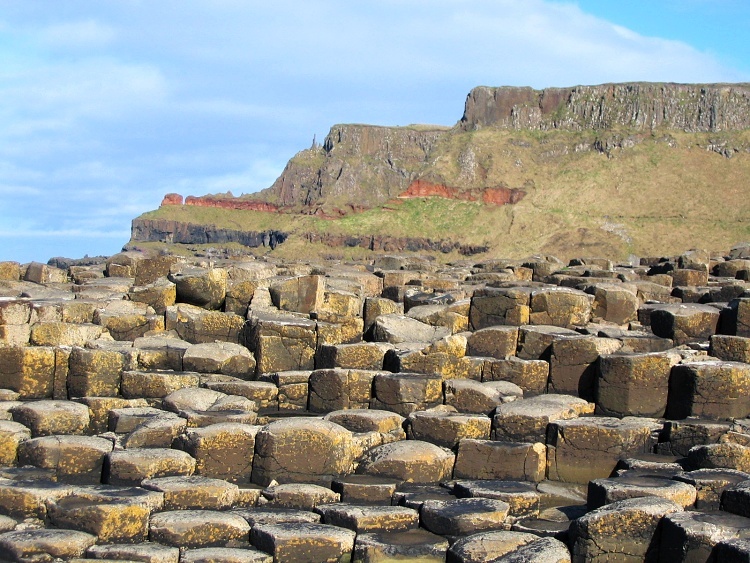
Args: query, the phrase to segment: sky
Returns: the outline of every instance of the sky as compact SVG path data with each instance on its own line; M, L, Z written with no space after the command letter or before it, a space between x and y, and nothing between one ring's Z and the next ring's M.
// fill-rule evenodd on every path
M317 0L64 0L0 0L0 260L45 262L53 256L78 257L115 254L129 240L131 219L159 206L164 194L252 193L271 185L294 154L323 139L333 124L363 123L394 126L416 123L453 125L460 119L467 93L475 86L531 86L537 88L634 81L702 83L750 81L750 3L745 0Z

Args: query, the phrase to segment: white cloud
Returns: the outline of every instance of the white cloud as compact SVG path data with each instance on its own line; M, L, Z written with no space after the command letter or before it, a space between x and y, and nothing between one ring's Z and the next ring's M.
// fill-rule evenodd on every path
M93 19L68 22L48 26L39 31L40 40L46 45L57 48L71 48L76 49L96 47L100 48L111 44L117 35L113 27L101 23Z

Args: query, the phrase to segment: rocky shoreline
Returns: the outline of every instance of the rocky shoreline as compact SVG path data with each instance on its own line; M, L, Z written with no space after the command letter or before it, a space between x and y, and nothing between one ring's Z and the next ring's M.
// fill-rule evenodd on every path
M191 258L129 250L109 258L26 264L0 261L0 561L109 560L158 562L337 561L747 561L750 557L750 244L724 253L689 250L678 256L640 259L637 265L583 257L565 264L551 256L445 264L416 255L380 255L365 264L335 261L281 262L271 257Z

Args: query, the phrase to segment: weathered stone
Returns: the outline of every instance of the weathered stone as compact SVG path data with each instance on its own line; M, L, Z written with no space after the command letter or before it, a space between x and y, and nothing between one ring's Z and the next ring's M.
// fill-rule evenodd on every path
M529 324L530 304L532 289L525 287L514 287L512 288L486 288L475 291L471 301L469 317L472 328L476 330L497 325L508 325L517 326Z
M192 475L195 469L195 460L185 452L177 450L162 448L133 448L135 449L113 451L108 456L104 474L103 481L111 485L126 486L139 486L144 479L173 476L187 476Z
M488 416L456 413L441 409L412 412L407 419L407 435L409 439L426 441L447 448L454 448L464 438L489 439L492 421Z
M453 453L446 449L429 443L416 440L406 440L383 445L368 451L360 462L356 473L393 478L412 483L435 483L447 478L452 474L455 457Z
M610 503L631 498L653 496L671 500L685 509L693 506L698 496L695 487L682 481L674 480L668 475L639 470L630 470L617 477L596 479L589 482L587 504L589 509L593 510Z
M366 297L363 310L364 324L363 330L365 334L370 334L373 325L375 321L379 316L403 312L403 305L392 300L380 297Z
M711 361L694 361L673 366L669 383L669 399L666 416L673 419L682 419L690 417L700 417L714 420L744 418L750 415L750 365L737 362Z
M750 517L750 480L744 480L726 488L721 496L720 506L721 510L745 517Z
M561 327L570 327L584 325L590 320L593 297L579 290L556 287L546 287L532 291L530 301L530 308L529 323L536 325L549 325Z
M92 436L66 436L47 436L26 440L19 446L18 457L20 465L29 465L45 469L53 470L57 481L71 483L100 484L102 477L102 470L105 458L112 450L113 446L112 442L106 439Z
M509 511L509 505L501 500L482 498L463 498L444 501L433 500L425 502L420 513L422 525L431 532L442 535L456 536L501 529Z
M695 446L688 451L687 462L689 467L693 469L714 468L722 468L733 469L744 472L750 472L750 447L734 443L720 443L716 444L711 444Z
M128 449L141 448L168 448L172 446L175 439L182 435L188 425L188 421L179 416L163 412L161 415L152 417L146 420L137 426L122 439L122 446Z
M305 370L293 370L273 373L271 377L278 389L277 402L279 410L294 411L302 411L306 410L308 406L309 386L309 378L312 372Z
M416 343L409 345L404 344L402 349L389 350L386 354L384 360L384 367L390 371L400 373L406 373L410 372L440 375L444 379L458 378L480 380L486 359L477 357L465 357L462 349L460 355L443 344L448 339L441 339L426 347L422 348ZM460 335L455 335L447 338L465 342L465 338Z
M78 488L70 495L50 503L48 510L51 523L56 527L73 529L93 534L102 542L141 542L146 540L148 536L149 517L153 511L161 510L163 499L161 494L134 488L124 489L102 486L94 487Z
M92 324L79 324L60 322L48 322L44 323L38 323L32 326L30 337L30 343L35 346L84 346L87 341L97 339L102 335L103 327Z
M437 563L445 561L446 554L449 544L445 538L422 529L416 529L403 532L365 533L357 533L352 559L352 563L385 563L389 561L404 560L418 562L432 562Z
M113 408L109 413L108 430L120 434L126 434L134 431L145 422L158 417L176 418L175 413L167 412L159 408L145 406L141 407L130 407L126 406L122 408Z
M337 503L340 499L339 494L324 486L306 483L287 483L278 485L272 485L262 490L260 504L265 507L282 508L308 511L312 511L319 505L325 505L331 503Z
M508 504L509 508L508 516L512 520L538 515L542 496L538 491L535 483L524 481L500 480L457 480L454 485L454 494L460 498L484 498L500 500Z
M437 375L432 375L409 373L400 373L398 374L377 374L373 380L373 393L369 408L392 411L406 417L413 412L433 407L443 402L442 385L442 378Z
M140 561L146 563L178 563L180 558L180 552L179 548L166 546L156 543L150 542L143 542L135 544L103 544L91 546L87 551L87 557L95 559L107 559L133 561Z
M670 373L673 365L677 364L681 359L678 354L665 352L663 353L635 354L616 353L601 356L599 364L599 374L597 398L597 411L602 414L614 416L642 416L659 417L664 415L667 405L667 399L669 388Z
M519 342L517 356L522 359L533 360L550 360L552 351L552 345L555 340L562 338L576 336L581 336L576 331L563 327L548 325L537 325L535 326L527 326L519 328Z
M66 560L76 557L81 557L97 540L95 535L73 530L51 529L31 529L27 530L12 531L0 534L0 558L9 561L37 561Z
M247 316L248 306L252 300L253 296L259 285L259 281L255 280L247 280L237 281L231 280L226 295L224 307L224 311L234 313L243 317Z
M508 381L490 381L485 383L464 379L449 379L444 382L444 390L445 404L453 407L459 412L477 414L482 414L490 416L498 405L523 397L523 390L517 385Z
M525 393L536 395L546 392L549 374L549 362L542 360L525 360L512 356L505 359L499 359L487 360L484 364L482 378L483 382L505 381L515 384Z
M149 539L165 545L186 548L211 547L238 547L242 545L246 545L249 537L250 527L246 520L237 514L208 510L179 510L162 512L152 515L149 527Z
M133 343L133 347L137 354L137 366L131 369L154 370L162 370L183 371L183 357L186 350L192 345L188 342L180 339L175 331L164 332L164 336L149 336L136 339Z
M750 298L745 297L734 299L729 302L728 308L722 316L722 332L732 335L746 337L750 337Z
M542 537L520 546L516 549L500 557L493 560L497 563L525 563L531 561L547 561L557 563L568 563L571 561L569 549L565 543L557 539L550 537Z
M546 468L546 446L542 443L524 443L500 442L489 440L480 440L467 438L460 441L458 445L458 450L453 475L455 479L478 479L517 480L537 482L541 481L545 478Z
M394 344L398 344L404 342L431 342L450 335L451 329L444 327L435 327L412 318L394 313L392 314L382 315L376 318L372 327L372 337L374 341Z
M17 347L0 347L0 387L7 388L17 392L20 399L40 399L52 397L56 370L56 350L51 347Z
M30 343L31 326L27 324L14 325L10 324L0 324L0 344L4 346L25 346Z
M141 486L146 489L163 493L164 501L163 510L187 510L191 509L224 510L232 507L235 503L239 494L237 485L229 483L225 480L193 475L188 476L160 477L142 480Z
M515 355L518 342L518 328L511 326L491 326L473 332L467 339L467 355L475 356L490 357L500 359L510 356Z
M73 397L97 396L104 397L114 397L119 395L121 376L125 363L124 355L114 351L91 349L76 347L72 350L69 360L69 369L67 382L68 386L68 396Z
M470 535L459 539L453 543L448 551L448 561L459 563L479 563L496 560L504 555L512 553L523 546L537 540L537 536L533 534L509 531L490 531Z
M401 482L398 487L391 500L391 504L408 507L419 511L427 500L451 500L456 498L452 491L442 485L434 483L429 484L421 483Z
M12 409L14 421L22 424L30 429L33 437L63 434L83 434L88 430L89 420L89 412L86 406L78 403L53 400L43 400L22 404Z
M624 325L637 319L637 313L639 305L636 288L630 285L600 283L585 287L585 292L593 296L592 310L591 314L593 322L609 322L619 325Z
M186 550L181 557L181 563L273 563L273 557L266 553L256 549L244 547L239 548L213 547L193 549Z
M24 425L20 423L8 420L2 420L0 423L0 466L15 466L17 463L17 454L19 445L24 441L31 438L31 430Z
M161 370L155 371L123 371L121 384L122 394L125 398L162 398L177 390L192 387L198 387L200 380L200 374L193 372L180 372Z
M317 321L315 327L318 347L326 345L334 345L356 343L362 341L363 329L363 322L361 318L357 317L347 317L329 316L325 313L316 313Z
M324 277L317 275L301 276L272 283L269 288L274 305L281 310L302 313L310 313L321 308L323 302L325 286Z
M255 440L259 427L233 423L221 423L200 428L188 429L184 435L180 437L175 446L191 455L196 461L195 474L237 483L249 483L251 478L255 446Z
M694 419L678 421L665 421L664 429L659 438L660 441L657 445L657 452L669 455L674 455L683 457L687 456L690 449L695 446L714 443L718 443L722 436L730 430L730 424Z
M659 560L680 562L693 561L724 561L724 559L712 559L715 555L714 548L718 542L738 538L750 539L750 519L729 514L689 512L685 511L666 515L660 524L661 539L660 543Z
M222 313L218 311L208 311L198 306L187 304L178 304L166 308L165 330L175 330L182 340L195 344L218 341L236 343L240 343L240 335L245 324L245 319L233 313Z
M32 262L27 265L23 278L26 281L33 282L39 284L45 284L64 283L68 281L66 271L49 265L36 262Z
M58 483L50 480L31 475L29 479L0 479L0 513L16 518L36 518L45 519L47 511L46 503L62 498L71 494L73 490L73 486Z
M710 344L709 355L725 361L750 363L750 338L740 336L724 335L713 335L710 339Z
M273 480L283 483L292 482L303 482L328 485L333 478L352 471L353 462L352 433L334 422L308 418L287 418L270 423L261 429L256 436L255 458L253 464L252 481L265 487Z
M655 420L635 417L627 417L620 419L605 417L582 417L569 420L559 420L551 421L547 436L548 478L552 480L584 484L593 479L608 477L613 471L621 457L650 452L652 444L652 433L661 427Z
M392 349L393 345L387 343L371 342L351 343L353 344L323 345L317 351L315 363L318 368L344 368L366 370L379 370L383 368L383 362L385 354L388 350Z
M396 479L383 478L367 475L348 475L333 480L331 487L333 491L339 494L342 502L357 505L369 505L373 504L390 505L394 493L398 483Z
M300 523L288 523L284 524L259 524L253 527L250 535L252 545L274 556L274 561L282 562L303 561L329 562L333 563L346 560L350 558L356 536L355 532L338 527L322 524Z
M695 341L706 340L716 333L719 320L719 310L713 306L690 303L672 304L660 306L651 313L651 327L655 335L665 338L671 338L677 345Z
M195 344L186 350L183 356L183 369L203 373L218 373L248 379L254 376L255 370L255 360L253 356L244 346L228 342L209 343Z
M541 395L536 397L520 399L498 406L493 419L493 439L508 442L545 442L548 424L553 421L575 418L583 414L593 413L594 405L582 399L568 395Z
M224 303L227 287L227 270L219 268L213 268L183 267L179 273L170 274L169 278L176 286L177 298L178 302L192 304L210 310L219 310Z
M335 368L333 369L319 369L312 372L308 381L309 405L309 410L313 412L329 412L337 410L367 408L372 394L373 379L380 372L357 369L349 369Z
M250 320L246 344L250 349L254 350L257 364L256 371L258 375L282 371L314 369L314 361L317 339L314 321L304 319L291 316L271 313L267 314L253 313Z
M673 478L691 485L696 488L697 494L695 505L696 510L706 511L719 510L723 492L727 488L736 485L745 480L750 480L750 474L730 469L700 469L693 471L687 472L676 475Z
M233 509L231 512L242 516L249 524L252 528L258 525L294 523L321 523L321 515L317 513L308 511L262 506L253 506L253 507L242 509Z
M19 262L9 261L2 261L0 264L0 280L16 281L20 280L21 274L21 268Z
M273 382L267 381L256 381L230 380L228 381L206 381L204 383L207 388L222 392L231 395L235 395L245 397L255 402L259 409L266 409L270 408L274 410L278 409L278 397L279 389Z
M624 344L620 341L615 339L581 335L560 338L553 341L551 351L549 375L548 392L576 395L589 401L595 401L598 370L598 363L600 356L617 352Z
M469 300L462 300L449 305L428 304L409 307L407 316L436 327L447 327L453 335L459 333L469 330L469 324L468 314L469 310Z
M655 497L644 497L616 502L597 509L574 521L571 527L572 555L574 561L602 561L624 553L634 560L644 561L657 560L660 547L657 526L664 516L682 511L681 507L672 501Z
M258 409L255 403L244 397L228 395L221 392L204 388L188 387L173 391L162 399L162 404L164 408L191 420L193 414L207 414L212 412L218 413L239 411L244 412L254 412ZM197 424L194 426L205 426L205 424Z

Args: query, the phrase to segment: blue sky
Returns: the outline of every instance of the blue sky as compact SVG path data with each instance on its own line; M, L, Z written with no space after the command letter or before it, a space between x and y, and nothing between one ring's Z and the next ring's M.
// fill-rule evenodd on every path
M354 122L390 125L425 123L451 125L460 119L466 95L473 86L529 85L537 88L627 81L750 82L750 3L745 0L390 0L135 0L97 1L0 0L0 260L45 261L52 256L113 255L129 239L130 219L157 206L166 192L194 195L232 191L236 196L270 186L291 156L310 145L314 134L320 142L333 124Z

